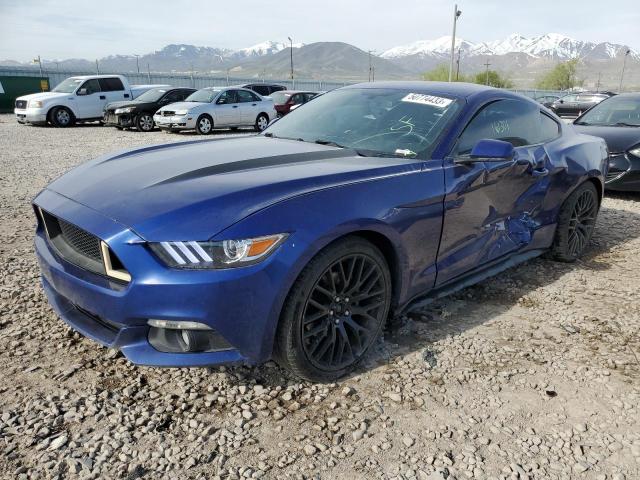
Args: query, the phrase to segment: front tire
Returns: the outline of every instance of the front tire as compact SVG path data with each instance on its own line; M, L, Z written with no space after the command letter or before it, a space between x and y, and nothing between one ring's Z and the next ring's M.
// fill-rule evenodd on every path
M552 258L564 262L573 262L582 255L589 243L593 233L599 208L599 199L597 190L592 182L588 181L581 185L566 199L561 208L558 218L558 223L554 240L550 253Z
M257 132L261 132L266 129L269 123L269 119L267 115L263 113L262 113L257 116L254 128Z
M50 114L50 120L53 126L60 128L65 128L73 125L75 121L73 114L68 108L64 107L55 107Z
M153 130L154 126L154 121L152 115L148 113L142 113L137 116L136 121L136 126L139 131L145 132L149 132Z
M291 289L282 312L275 341L274 356L278 363L298 376L311 381L333 381L352 371L360 362L379 335L389 313L392 287L389 269L384 257L374 245L359 237L348 237L325 248L307 265Z
M208 115L204 114L199 117L196 122L196 132L201 135L207 135L213 132L213 122L212 118Z

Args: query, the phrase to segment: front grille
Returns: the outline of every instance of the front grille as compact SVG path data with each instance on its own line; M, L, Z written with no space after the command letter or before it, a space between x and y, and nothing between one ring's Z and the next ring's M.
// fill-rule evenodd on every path
M26 109L27 107L27 101L23 100L16 100L15 103L15 107L18 109Z
M70 223L58 218L58 224L59 224L62 236L67 243L69 245L77 252L96 261L102 261L102 258L100 244L100 240L95 236Z
M106 272L101 252L101 242L99 238L92 234L64 220L54 216L43 210L40 210L44 224L48 239L59 255L69 262L80 267L93 272L104 275Z
M175 111L162 111L162 115L166 117L167 116L173 116L175 115Z

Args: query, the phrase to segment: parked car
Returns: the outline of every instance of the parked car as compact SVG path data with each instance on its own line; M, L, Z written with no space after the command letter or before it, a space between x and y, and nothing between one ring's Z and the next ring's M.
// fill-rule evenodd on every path
M202 135L210 134L214 129L223 128L229 128L234 129L240 127L253 126L257 132L264 130L272 119L276 117L276 113L272 99L261 97L251 90L234 87L209 87L197 91L188 97L184 101L160 108L153 117L155 124L161 129L170 131L193 130Z
M566 95L553 102L549 108L562 117L577 117L598 103L612 96L612 93L592 93L584 92L582 93Z
M21 123L42 124L49 123L57 127L67 127L79 122L102 120L104 108L106 104L117 101L134 99L149 89L164 85L136 85L130 86L125 76L117 75L92 75L71 77L58 84L52 91L36 93L19 97L15 101L15 113L17 121Z
M546 252L559 261L572 262L584 252L592 235L602 196L607 153L603 139L579 134L533 100L501 89L461 83L411 82L380 82L345 87L328 93L274 123L261 135L145 147L102 157L82 165L48 185L33 201L38 220L35 242L45 292L57 313L77 331L103 344L118 348L135 364L188 367L232 363L258 363L273 358L299 376L316 381L332 380L354 369L376 339L388 318ZM213 100L227 91L207 90L193 95L211 94Z
M318 92L288 90L283 90L272 94L271 97L274 103L276 111L279 117L283 116L290 112L294 108L307 102L316 96Z
M560 97L556 95L542 95L535 98L536 101L541 104L548 108L550 108L553 104L555 102L560 99Z
M105 125L114 126L121 129L134 127L141 131L152 131L155 125L153 116L157 110L163 106L182 101L197 90L192 88L184 88L164 87L162 88L155 88L147 91L134 100L109 103L105 108L103 121Z
M276 84L254 83L256 84L250 84L242 85L239 87L249 89L257 93L262 96L269 96L275 92L279 91L286 90L286 86Z
M609 151L608 171L606 177L605 187L610 190L627 191L640 191L640 93L627 93L614 96L598 104L578 118L574 122L575 129L579 132L600 137L606 141Z

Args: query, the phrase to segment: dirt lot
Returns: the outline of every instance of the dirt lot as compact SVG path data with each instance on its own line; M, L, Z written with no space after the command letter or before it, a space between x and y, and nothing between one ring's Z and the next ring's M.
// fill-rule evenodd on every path
M34 222L29 200L52 179L86 160L112 150L155 142L180 141L193 136L129 132L93 126L62 130L17 125L11 115L0 115L0 364L0 478L188 478L457 479L471 478L612 479L640 479L640 195L611 196L604 201L595 237L584 260L569 266L540 258L465 290L414 316L380 342L366 364L347 380L331 385L301 383L271 363L257 368L233 368L166 370L133 367L119 355L77 335L55 316L42 293L32 246Z

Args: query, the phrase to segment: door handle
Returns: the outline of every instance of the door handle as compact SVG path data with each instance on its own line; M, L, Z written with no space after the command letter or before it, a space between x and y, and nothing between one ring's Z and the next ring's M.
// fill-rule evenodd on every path
M129 98L130 95L125 93L124 96L124 98Z
M254 103L253 102L252 106L256 106L258 104Z
M233 105L232 108L238 108L238 106L237 105Z
M105 100L106 98L106 96L102 95L99 97L101 100Z

